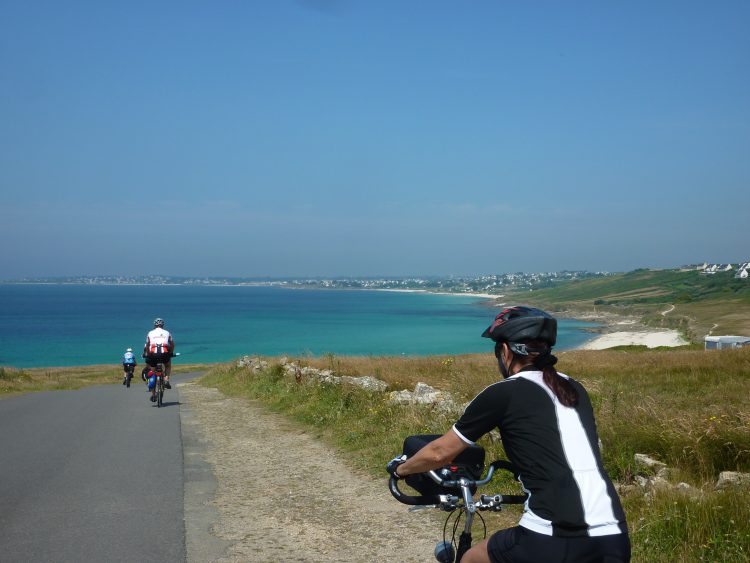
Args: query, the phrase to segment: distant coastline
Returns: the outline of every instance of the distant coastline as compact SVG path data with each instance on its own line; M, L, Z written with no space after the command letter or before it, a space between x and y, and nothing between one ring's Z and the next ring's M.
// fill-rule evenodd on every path
M507 304L501 301L506 293L492 293L475 289L477 285L486 283L490 277L484 276L473 278L414 278L394 279L378 278L368 279L346 278L331 280L317 279L297 280L256 280L233 278L174 278L167 276L155 276L126 278L106 276L30 279L0 281L1 285L59 285L144 286L275 287L286 289L352 289L407 293L418 293L482 299L487 307L501 307ZM576 348L583 350L599 350L622 345L644 345L648 347L668 346L673 347L689 344L678 330L654 329L643 325L638 318L608 314L597 314L589 312L567 311L560 316L570 319L595 322L602 325L600 329L593 330L591 338ZM526 285L534 286L540 283L546 283L550 276L554 278L557 274L514 274L493 277L495 284L499 278L511 282L509 289L515 290ZM569 277L599 277L602 273L565 273Z

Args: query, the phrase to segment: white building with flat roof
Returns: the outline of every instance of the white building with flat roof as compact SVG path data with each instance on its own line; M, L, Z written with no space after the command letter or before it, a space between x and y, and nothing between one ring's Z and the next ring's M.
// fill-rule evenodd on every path
M711 350L735 348L739 348L745 346L750 346L750 337L742 336L705 336L705 350Z

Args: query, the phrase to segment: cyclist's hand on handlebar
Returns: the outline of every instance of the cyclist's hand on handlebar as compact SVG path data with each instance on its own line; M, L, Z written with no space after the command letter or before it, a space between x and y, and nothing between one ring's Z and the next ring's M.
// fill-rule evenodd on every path
M394 478L398 480L402 478L396 471L397 468L406 461L407 457L405 454L394 458L387 464L386 469L389 474Z

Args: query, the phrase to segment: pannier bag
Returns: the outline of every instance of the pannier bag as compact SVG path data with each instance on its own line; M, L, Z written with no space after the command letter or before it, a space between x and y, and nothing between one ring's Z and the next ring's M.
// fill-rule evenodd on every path
M479 445L470 445L457 456L455 460L437 471L441 477L456 480L462 477L474 480L480 479L484 468L485 450ZM405 478L406 484L418 491L422 496L448 494L455 494L457 489L448 489L437 484L428 476L424 474L413 474ZM409 459L427 444L440 437L440 435L415 435L407 437L404 441L403 452ZM472 487L472 494L474 491L475 487Z

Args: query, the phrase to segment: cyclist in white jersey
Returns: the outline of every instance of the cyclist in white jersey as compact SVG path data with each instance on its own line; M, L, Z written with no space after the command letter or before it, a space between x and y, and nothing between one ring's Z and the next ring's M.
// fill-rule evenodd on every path
M504 448L510 462L516 467L523 489L529 494L519 526L500 531L472 547L462 559L462 563L561 563L565 562L622 563L630 561L630 545L625 515L614 487L602 465L592 406L587 393L581 384L554 369L557 358L550 352L556 341L557 321L540 309L518 306L503 310L482 335L495 341L495 353L503 379L487 387L468 405L464 413L450 431L421 449L410 459L395 458L388 465L388 470L396 479L442 467L482 436L495 428L499 428Z
M154 369L159 362L163 364L165 369L164 374L164 384L167 389L171 389L169 378L171 371L171 359L174 354L174 342L171 333L164 329L164 320L157 317L154 321L154 329L148 332L144 349L143 356L147 365ZM149 389L153 385L149 383Z

